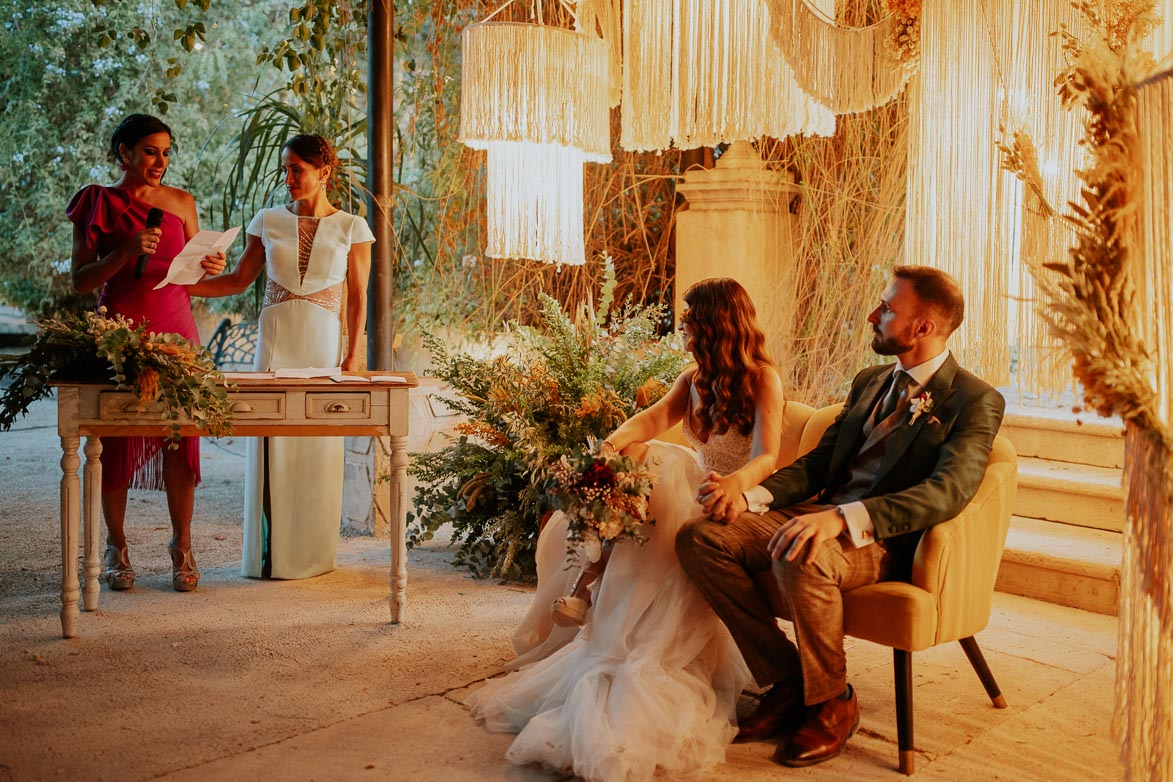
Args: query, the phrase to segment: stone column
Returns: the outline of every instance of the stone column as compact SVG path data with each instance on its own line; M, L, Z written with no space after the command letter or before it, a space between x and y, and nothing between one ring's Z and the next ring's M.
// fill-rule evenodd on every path
M732 144L712 169L688 171L676 190L685 196L687 204L676 217L676 315L683 310L683 294L692 283L708 277L732 277L746 287L756 307L772 354L786 378L789 374L794 324L793 272L798 218L790 211L798 191L790 173L768 170L750 143L741 141Z

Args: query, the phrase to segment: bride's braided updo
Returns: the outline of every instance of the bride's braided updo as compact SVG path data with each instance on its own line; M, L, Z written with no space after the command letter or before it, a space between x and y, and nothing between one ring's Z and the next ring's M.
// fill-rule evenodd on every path
M320 135L303 133L295 135L285 142L282 149L287 149L309 164L316 168L329 167L329 173L327 181L329 187L335 187L335 177L339 164L339 160L333 147L329 141Z

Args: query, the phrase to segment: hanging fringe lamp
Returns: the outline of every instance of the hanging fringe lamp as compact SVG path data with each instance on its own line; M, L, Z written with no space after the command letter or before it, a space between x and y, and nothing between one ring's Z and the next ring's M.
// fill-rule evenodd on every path
M836 128L832 113L800 89L792 71L770 36L770 18L762 0L642 0L623 4L623 102L621 146L634 151L660 150L674 146L685 149L764 137L782 138L798 134L831 136Z
M888 0L889 14L874 24L863 27L842 26L822 11L811 7L808 0L765 0L772 18L771 32L774 40L787 60L801 88L838 115L865 111L887 103L899 94L916 68L920 41L920 4L918 0Z
M460 141L471 148L488 150L486 257L525 258L552 263L582 265L585 261L583 214L582 163L610 161L608 93L609 74L607 45L599 37L541 24L484 21L467 27L462 34L462 81Z

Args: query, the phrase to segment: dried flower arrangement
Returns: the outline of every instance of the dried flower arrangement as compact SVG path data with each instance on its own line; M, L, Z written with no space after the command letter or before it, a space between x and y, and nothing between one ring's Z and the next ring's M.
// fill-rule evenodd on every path
M885 7L892 16L889 29L888 44L890 53L895 62L901 65L913 64L919 58L920 48L921 0L884 0Z
M573 320L552 297L541 295L542 327L516 327L509 354L484 359L450 351L438 339L425 335L425 343L433 355L434 374L447 382L464 398L448 404L468 419L457 427L461 437L438 453L415 454L410 471L418 480L408 534L409 546L430 539L441 525L451 523L460 546L456 561L477 575L520 581L534 577L534 548L543 514L556 506L546 490L555 482L553 470L563 456L579 455L591 438L603 438L628 416L658 400L689 360L675 339L656 336L664 315L662 307L625 305L612 310L615 268L608 262L598 307L593 312L584 307Z
M1125 423L1126 530L1122 576L1115 722L1127 779L1173 778L1173 715L1165 699L1173 687L1173 432L1161 417L1158 396L1151 380L1153 357L1142 340L1136 296L1137 221L1142 202L1137 119L1137 84L1153 63L1141 44L1155 22L1154 0L1079 0L1073 3L1086 25L1087 36L1082 39L1066 28L1062 32L1068 65L1055 81L1065 108L1086 111L1082 144L1092 158L1089 167L1078 172L1083 204L1071 203L1072 214L1062 216L1077 236L1067 256L1031 270L1046 301L1045 318L1072 353L1074 374L1082 386L1084 405L1102 415L1119 415ZM1042 195L1032 140L1018 133L1002 148L1005 167L1019 176L1037 197ZM1044 206L1049 215L1059 213L1052 205Z
M0 359L0 377L11 377L10 383L0 396L0 429L9 430L17 418L24 415L33 402L50 394L54 381L111 382L117 389L133 389L141 407L161 402L171 431L171 447L175 447L184 418L215 437L231 433L231 416L223 376L216 370L208 351L176 334L148 332L144 325L135 325L121 316L110 318L101 307L97 313L67 314L38 321L40 331L27 353Z

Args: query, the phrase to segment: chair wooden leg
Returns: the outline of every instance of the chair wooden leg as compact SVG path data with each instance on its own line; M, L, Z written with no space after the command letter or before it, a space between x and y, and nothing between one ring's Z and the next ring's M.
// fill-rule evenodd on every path
M982 683L995 708L1006 708L1007 704L994 677L989 668L975 638L971 636L966 638L960 639L960 643L972 666Z
M906 775L914 774L914 744L911 653L900 649L893 649L896 711L898 735L899 761L899 770Z

